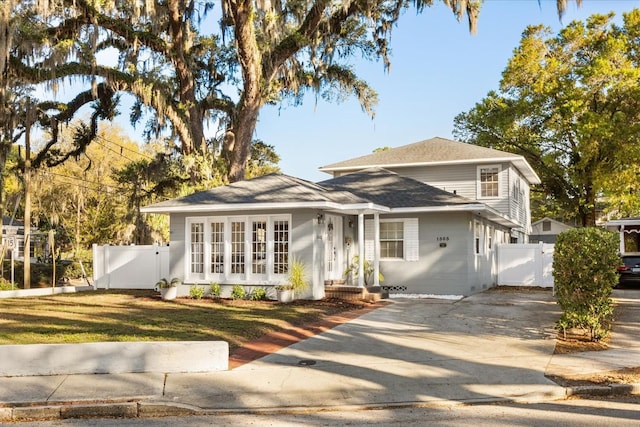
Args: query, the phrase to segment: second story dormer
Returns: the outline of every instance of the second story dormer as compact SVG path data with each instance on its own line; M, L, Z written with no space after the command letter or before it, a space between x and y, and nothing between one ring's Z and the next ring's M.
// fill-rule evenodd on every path
M521 233L529 234L531 225L530 214L530 185L540 184L540 179L524 157L510 153L442 138L435 138L381 151L324 166L319 169L336 177L371 167L382 167L403 176L409 177L458 195L486 204L521 225Z

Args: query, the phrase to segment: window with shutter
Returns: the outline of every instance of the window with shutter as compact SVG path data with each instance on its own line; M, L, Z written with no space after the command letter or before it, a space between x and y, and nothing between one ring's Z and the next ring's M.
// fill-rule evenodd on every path
M380 219L380 255L381 259L399 259L407 261L417 261L419 258L419 222L417 218L400 218L396 219ZM371 262L374 258L374 221L370 219L365 220L365 259Z

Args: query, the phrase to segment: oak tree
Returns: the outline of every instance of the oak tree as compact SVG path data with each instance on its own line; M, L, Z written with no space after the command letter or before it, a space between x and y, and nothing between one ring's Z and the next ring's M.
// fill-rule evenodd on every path
M628 199L629 194L637 194L640 150L640 10L634 10L624 15L622 25L613 24L613 15L593 15L584 22L576 21L569 24L555 36L544 26L531 26L526 29L518 46L503 73L499 89L491 92L471 110L456 117L454 135L461 140L523 155L540 175L542 196L537 199L551 212L563 212L584 226L595 225L597 209L602 200Z

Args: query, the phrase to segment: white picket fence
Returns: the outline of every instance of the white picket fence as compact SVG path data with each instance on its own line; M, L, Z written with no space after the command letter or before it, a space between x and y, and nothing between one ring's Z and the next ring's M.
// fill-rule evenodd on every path
M93 245L93 284L100 289L153 289L158 281L169 274L169 246L147 245L115 246L106 245L102 246Z
M497 250L498 285L509 286L529 286L554 287L553 273L552 268L554 248L554 244L538 243L536 244L499 244Z

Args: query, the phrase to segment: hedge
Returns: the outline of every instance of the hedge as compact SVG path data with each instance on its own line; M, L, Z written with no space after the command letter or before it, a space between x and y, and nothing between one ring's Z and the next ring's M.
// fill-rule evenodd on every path
M613 310L613 302L610 297L613 287L617 284L618 278L616 271L621 261L619 254L619 238L617 234L598 228L579 228L569 230L560 234L557 239L554 252L553 271L557 301L563 311L561 318L556 322L556 327L565 333L568 328L580 328L588 330L592 341L599 341L607 335Z

